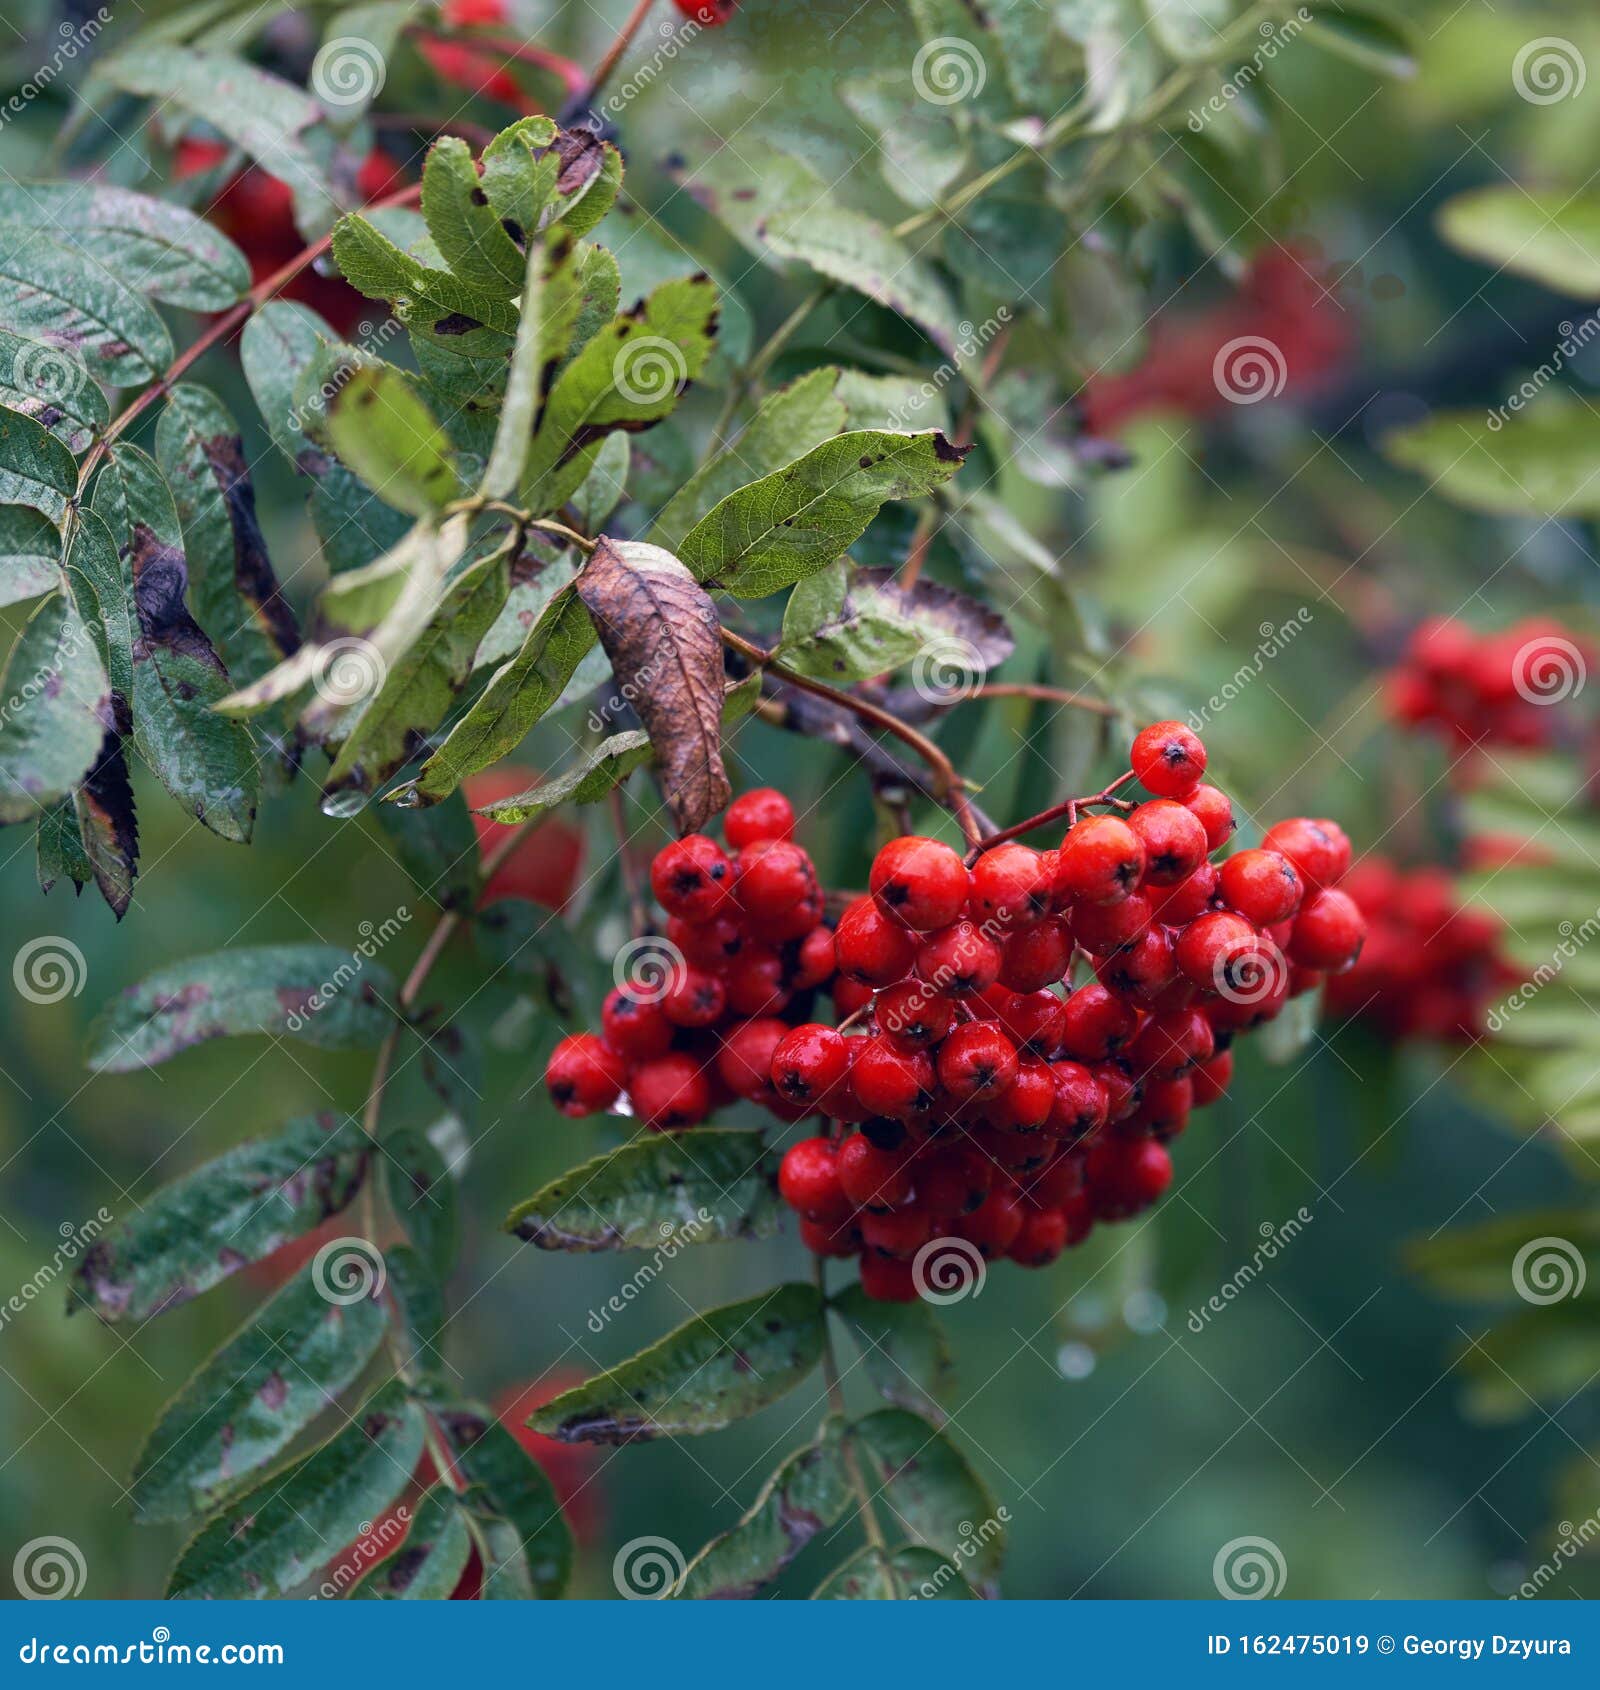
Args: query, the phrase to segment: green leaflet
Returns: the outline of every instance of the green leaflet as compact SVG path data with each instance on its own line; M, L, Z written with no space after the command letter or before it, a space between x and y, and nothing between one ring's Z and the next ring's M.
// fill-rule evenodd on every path
M974 1599L976 1595L954 1567L934 1550L910 1544L886 1553L868 1545L827 1579L814 1593L814 1600L843 1600Z
M550 211L561 161L552 147L559 130L552 119L536 114L522 119L498 133L483 151L481 186L496 216L517 231L516 240L526 246L529 235L543 227Z
M151 298L195 311L220 311L233 304L250 286L250 267L243 253L210 223L186 208L121 188L74 182L6 182L0 185L0 224L39 232L111 272L136 291Z
M505 1229L543 1249L582 1251L625 1249L679 1249L686 1245L771 1236L780 1224L773 1169L758 1131L699 1127L674 1135L654 1135L591 1159L541 1189L510 1212Z
M1600 1271L1600 1216L1591 1208L1573 1206L1520 1211L1440 1232L1431 1238L1410 1240L1403 1255L1408 1269L1421 1278L1434 1293L1456 1301L1514 1304L1521 1284L1540 1289L1530 1271L1541 1251L1529 1247L1533 1241L1563 1241L1568 1249L1543 1252L1553 1276L1547 1289L1560 1284L1560 1256L1583 1260L1585 1281Z
M496 672L481 695L423 767L408 793L416 794L412 801L435 802L453 792L465 778L505 757L559 697L585 654L598 643L594 628L580 600L569 585L552 598L516 654Z
M440 1152L421 1127L406 1123L383 1136L379 1150L380 1165L387 1201L423 1260L442 1281L454 1265L459 1239L457 1184Z
M399 1372L418 1399L435 1404L449 1395L441 1347L446 1318L440 1281L409 1244L392 1244L383 1252L386 1273L385 1296L394 1309L394 1330L391 1336Z
M275 1136L245 1142L159 1191L97 1238L72 1276L68 1307L87 1306L107 1322L144 1319L177 1306L309 1230L351 1202L366 1174L371 1147L356 1122L327 1114L296 1119Z
M37 510L22 505L0 504L0 605L19 603L46 593L60 584L61 539L53 523Z
M423 1411L407 1399L398 1384L389 1384L369 1398L343 1430L310 1455L275 1474L212 1521L186 1546L168 1580L167 1595L176 1598L261 1598L284 1593L308 1579L340 1545L351 1542L403 1493L424 1447Z
M485 331L501 336L514 334L517 324L516 308L509 300L469 285L451 273L425 264L393 243L363 216L349 216L340 221L334 236L334 257L348 282L367 297L389 302L406 325L459 341L463 353L492 350L496 343Z
M1533 191L1519 184L1479 188L1454 196L1439 209L1435 219L1441 235L1456 249L1495 267L1526 276L1557 291L1582 299L1600 298L1600 200L1591 195Z
M437 1416L469 1488L464 1499L486 1540L490 1557L484 1580L484 1599L559 1598L571 1577L575 1549L571 1530L549 1478L502 1425L474 1404L455 1409L442 1409Z
M59 347L0 328L0 406L33 417L75 454L86 451L95 433L109 422L109 403L81 360Z
M955 115L949 107L932 105L920 94L908 66L840 81L839 97L876 139L881 173L889 188L904 202L918 208L935 205L968 165L968 150Z
M945 1416L937 1400L948 1388L953 1370L949 1343L937 1317L927 1303L891 1304L868 1299L858 1283L852 1283L831 1298L830 1307L848 1324L857 1343L867 1377L880 1394L896 1405L941 1425Z
M434 514L462 490L450 459L448 440L408 378L390 365L357 369L332 404L328 420L328 434L339 457L390 504L418 518Z
M67 500L76 489L76 466L69 450L38 421L12 408L0 410L0 505L22 505L42 512L57 524L61 519Z
M544 332L544 248L537 245L529 257L521 288L519 322L491 454L479 489L485 499L506 499L519 485L542 390L543 360L540 355Z
M270 1462L361 1373L381 1345L388 1323L383 1303L374 1298L332 1303L323 1293L310 1262L202 1366L163 1413L135 1462L130 1494L136 1520L163 1521L208 1514L248 1483L250 1476Z
M938 430L914 435L858 430L831 438L787 467L725 497L685 536L678 553L697 578L740 597L760 597L789 586L836 561L862 534L885 501L919 498L951 478L967 451L950 443Z
M424 165L421 207L430 235L447 265L463 282L508 297L516 297L522 289L525 267L523 253L504 228L500 216L479 179L470 148L458 137L444 136L431 146Z
M823 1345L823 1312L819 1294L812 1285L788 1284L694 1317L638 1355L550 1401L531 1416L527 1424L562 1441L619 1444L659 1436L691 1436L716 1431L760 1409L788 1392L817 1365Z
M711 456L679 490L658 515L649 539L676 552L687 535L724 497L798 459L844 429L849 419L846 405L838 394L839 370L825 366L812 371L768 396L736 439Z
M248 1034L292 1035L324 1048L377 1045L391 1027L395 985L387 970L337 947L316 944L241 947L168 965L125 991L104 1010L90 1031L89 1067L98 1072L121 1072L157 1064L210 1038Z
M465 1515L453 1489L442 1482L425 1493L414 1510L402 1545L368 1572L349 1593L350 1599L402 1599L447 1600L466 1567L472 1546Z
M85 365L92 374L118 388L153 380L171 361L174 349L165 324L152 306L106 266L85 264L82 255L39 233L12 225L0 225L0 324L18 335L48 344Z
M1372 71L1398 77L1410 77L1416 69L1416 53L1410 33L1390 12L1344 0L1311 0L1308 9L1315 15L1306 28L1306 36L1337 55Z
M815 1441L788 1458L769 1479L752 1506L734 1528L708 1543L692 1560L672 1595L679 1599L747 1599L778 1576L817 1533L835 1524L851 1504L851 1485L843 1453L844 1422L830 1416Z
M0 722L0 823L33 821L41 811L73 791L97 757L109 719L108 683L92 638L68 596L58 591L40 604L18 635L0 679L0 694L9 704Z

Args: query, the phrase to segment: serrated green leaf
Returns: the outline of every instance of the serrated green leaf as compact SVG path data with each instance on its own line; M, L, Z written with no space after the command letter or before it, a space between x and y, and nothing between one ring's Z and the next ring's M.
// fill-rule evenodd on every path
M437 1416L468 1487L464 1503L482 1525L491 1560L484 1573L484 1599L559 1598L571 1577L575 1548L571 1530L549 1478L506 1428L480 1409L470 1406L455 1410L444 1409Z
M374 1298L331 1303L319 1287L314 1267L309 1263L202 1366L162 1414L135 1462L130 1494L135 1518L144 1522L174 1520L209 1513L241 1489L359 1376L381 1345L388 1323L383 1304Z
M708 1543L689 1564L672 1597L692 1600L748 1598L777 1577L817 1533L837 1523L851 1503L851 1486L843 1451L844 1423L837 1417L830 1417L814 1442L790 1457L767 1482L751 1508L731 1530Z
M1565 1261L1575 1283L1579 1266L1585 1281L1600 1271L1600 1214L1575 1207L1539 1209L1499 1215L1490 1220L1409 1241L1403 1251L1404 1264L1436 1293L1456 1300L1512 1304L1520 1297L1519 1282L1540 1291L1536 1276L1546 1268L1554 1274L1553 1286L1562 1284Z
M413 1511L403 1544L369 1571L349 1592L349 1599L447 1599L465 1570L473 1546L465 1514L452 1487L439 1483L424 1494Z
M104 1321L141 1320L180 1305L343 1209L354 1198L367 1172L370 1147L357 1122L327 1114L297 1119L274 1136L245 1142L153 1194L143 1205L97 1237L73 1275L69 1306L87 1305Z
M515 238L523 243L544 226L552 212L560 160L552 145L558 133L554 120L541 114L527 116L497 134L483 151L481 185L495 214L518 232Z
M392 1383L372 1396L343 1430L310 1455L278 1473L212 1520L184 1549L167 1583L169 1598L261 1598L284 1593L306 1580L327 1558L331 1547L357 1539L364 1524L381 1515L404 1491L424 1448L423 1412Z
M619 1444L659 1436L693 1436L717 1430L755 1412L788 1392L817 1365L823 1346L823 1310L819 1293L810 1285L789 1284L694 1317L640 1354L550 1401L529 1418L529 1426L563 1441Z
M428 153L423 170L421 209L434 242L448 267L466 283L511 298L521 293L526 267L522 251L512 240L481 182L469 146L457 137L445 136L434 142Z
M169 965L129 988L103 1011L90 1033L89 1067L98 1072L122 1072L159 1063L210 1038L251 1034L294 1036L325 1049L376 1046L393 1026L394 982L387 970L339 948L316 943L235 948Z
M0 328L0 406L29 416L38 421L74 454L86 451L96 433L105 427L110 417L108 401L80 359L58 347Z
M92 638L66 593L59 592L42 601L19 633L0 678L0 694L9 704L0 719L0 823L35 821L41 812L72 792L97 758L110 717L109 686Z
M1441 236L1457 249L1490 265L1533 279L1553 289L1582 299L1600 299L1600 196L1531 190L1519 184L1484 187L1454 196L1437 210L1436 221Z
M855 1282L833 1296L829 1304L849 1325L858 1344L864 1368L875 1389L892 1403L937 1424L943 1424L944 1412L938 1400L948 1388L953 1371L950 1348L937 1314L925 1303L894 1304L870 1300Z
M77 470L70 451L39 422L19 411L0 408L0 504L22 506L41 511L54 522L60 522L68 498L75 493Z
M814 1600L974 1599L976 1594L947 1559L925 1546L909 1545L886 1552L868 1545L838 1569L813 1593Z
M391 366L358 369L332 403L328 419L328 434L340 458L388 503L419 518L437 512L462 490L450 458L448 440L406 375Z
M760 597L792 585L835 562L864 532L885 501L919 498L950 479L963 460L966 449L954 446L938 431L912 435L858 430L832 438L783 469L724 497L686 536L678 553L697 578L740 597Z
M118 187L75 182L8 182L0 183L0 224L39 232L111 272L140 294L194 311L220 311L235 303L250 287L249 262L236 245L202 217L181 206Z
M542 1188L510 1212L505 1229L543 1249L577 1251L655 1248L672 1255L686 1245L772 1236L780 1220L772 1166L758 1131L701 1127L673 1135L656 1135L595 1157Z
M0 605L19 603L39 596L61 585L61 537L53 523L38 510L22 505L0 504Z
M491 454L479 490L485 499L506 499L520 483L541 396L545 362L540 352L544 336L544 248L537 245L530 255L520 292L519 321Z
M333 252L341 272L355 289L369 298L388 302L406 326L449 339L463 355L486 354L496 351L517 328L516 307L509 300L470 285L448 272L422 262L385 237L365 216L344 217L335 230Z
M138 838L133 796L121 734L108 728L99 753L78 787L40 816L36 835L40 886L47 894L60 876L70 877L80 889L92 878L118 920L129 908L137 868Z

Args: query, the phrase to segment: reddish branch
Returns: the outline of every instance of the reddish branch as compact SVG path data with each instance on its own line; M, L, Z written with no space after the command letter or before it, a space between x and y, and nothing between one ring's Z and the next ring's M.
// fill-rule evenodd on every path
M1066 800L1007 828L983 837L975 849L986 850L1065 817L1069 826L1076 822L1079 810L1101 805L1123 810L1134 808L1131 801L1114 797L1118 789L1135 777L1131 769L1093 795Z

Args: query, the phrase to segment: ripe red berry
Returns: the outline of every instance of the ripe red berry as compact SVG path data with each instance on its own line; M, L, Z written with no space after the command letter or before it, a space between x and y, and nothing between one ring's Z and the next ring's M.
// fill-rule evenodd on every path
M996 1017L1018 1049L1044 1056L1053 1055L1060 1044L1064 1023L1064 1000L1049 990L1021 993L998 986L992 989L989 1001L997 1011ZM993 994L1006 993L1003 1001L996 1002Z
M1137 1072L1147 1074L1158 1080L1172 1080L1184 1075L1198 1063L1208 1060L1214 1054L1215 1042L1212 1025L1200 1011L1187 1008L1154 1015L1146 1022L1128 1048L1128 1058Z
M779 1168L779 1192L788 1205L807 1218L819 1223L836 1226L852 1212L852 1205L841 1184L836 1144L823 1136L799 1140L786 1151Z
M971 903L974 916L983 922L1008 927L1023 927L1042 920L1049 912L1052 895L1052 880L1045 877L1045 866L1038 853L1016 842L1008 842L981 854L971 872Z
M1199 1064L1190 1076L1194 1106L1201 1107L1212 1104L1225 1093L1232 1078L1234 1059L1231 1049L1218 1052L1208 1061Z
M1008 1250L1020 1231L1025 1217L1025 1211L1019 1199L1010 1192L995 1189L978 1209L953 1221L950 1229L954 1235L974 1245L986 1257L1001 1256Z
M656 854L651 867L651 884L656 899L667 912L695 924L711 921L729 906L734 879L734 868L716 842L698 833L667 844Z
M737 10L739 0L674 0L677 9L687 18L705 28L714 28L722 26L732 18Z
M869 889L882 910L917 932L931 932L949 925L965 912L970 889L970 876L959 854L940 841L908 835L890 841L878 853L870 870Z
M971 920L959 919L924 939L917 951L915 969L921 979L946 996L963 998L978 995L997 980L1002 960L1001 948Z
M581 1033L563 1038L554 1048L546 1066L545 1081L551 1098L564 1115L577 1118L598 1112L616 1101L627 1079L627 1071L622 1056L594 1034Z
M725 966L744 947L745 937L741 925L729 916L722 915L700 924L691 923L678 916L669 917L666 927L666 939L680 950L686 961L700 968L716 970Z
M882 1254L906 1261L912 1260L916 1254L933 1236L933 1222L931 1214L918 1205L886 1212L867 1212L860 1217L859 1225L864 1244Z
M723 980L714 974L698 968L689 967L678 971L671 980L661 998L661 1008L666 1017L673 1025L684 1028L703 1028L712 1026L720 1019L726 1007L727 995Z
M831 983L830 990L837 1018L841 1022L850 1016L868 1007L873 1001L874 993L871 987L853 980L840 974Z
M1258 926L1264 927L1292 916L1300 904L1304 890L1299 877L1291 862L1275 850L1258 849L1239 852L1221 865L1218 881L1221 896L1227 905Z
M805 1023L788 1032L774 1050L771 1067L772 1085L780 1097L793 1104L808 1107L816 1106L827 1092L846 1075L852 1065L845 1037L836 1030L819 1023Z
M916 1301L919 1296L911 1263L878 1254L862 1254L859 1271L863 1294L874 1301L904 1303Z
M1101 983L1093 982L1077 988L1064 1001L1060 1045L1067 1055L1081 1062L1103 1061L1125 1046L1137 1029L1139 1012Z
M959 1102L996 1097L1014 1083L1018 1073L1018 1057L1014 1044L995 1023L983 1021L972 1021L956 1027L942 1043L937 1054L938 1082L951 1097Z
M1235 959L1254 950L1261 937L1252 923L1232 911L1213 911L1201 916L1182 931L1176 943L1176 958L1179 969L1187 979L1204 990L1216 991Z
M1219 875L1216 866L1204 860L1188 877L1165 889L1152 889L1152 906L1154 917L1169 926L1184 926L1211 908L1217 891Z
M915 961L917 945L914 935L901 923L883 912L871 898L858 898L842 913L834 936L839 970L852 979L872 986L888 986L905 978Z
M899 1049L909 1051L929 1049L946 1036L954 1022L955 1010L953 1001L922 980L905 980L890 986L878 995L874 1009L874 1025L881 1034Z
M1016 991L1030 992L1061 981L1065 977L1072 953L1072 940L1069 928L1063 918L1053 917L1026 929L1009 933L1002 945L1002 957L999 980Z
M836 942L833 930L824 925L817 925L802 939L796 951L791 983L796 990L810 990L826 983L836 971Z
M1290 954L1295 962L1312 969L1339 972L1353 965L1359 956L1366 933L1366 922L1355 902L1344 892L1333 889L1318 892L1307 901L1294 921L1289 943Z
M1207 855L1208 847L1204 825L1188 806L1169 799L1154 799L1138 806L1128 816L1127 825L1140 839L1145 851L1145 878L1156 887L1176 885L1191 875Z
M882 1211L896 1208L912 1197L913 1177L911 1165L903 1151L880 1149L865 1133L855 1132L839 1143L837 1164L840 1183L846 1197L860 1207Z
M859 1253L862 1243L859 1229L850 1218L833 1225L802 1216L799 1226L799 1236L804 1247L815 1255L839 1258L853 1257Z
M811 857L802 847L788 840L760 840L738 853L737 897L752 934L774 944L801 937L817 924L822 915L822 898Z
M1107 905L1084 904L1079 907L1072 917L1072 933L1078 944L1095 956L1103 956L1141 939L1150 926L1152 919L1152 901L1146 893L1136 891L1118 902Z
M1308 895L1336 883L1349 866L1351 850L1348 838L1335 822L1307 818L1296 818L1276 823L1263 838L1263 847L1285 856L1296 869Z
M621 988L615 988L604 1000L601 1017L604 1042L629 1061L645 1061L666 1054L672 1044L674 1029L658 1001L647 1001L630 995Z
M1058 907L1077 901L1099 904L1115 902L1131 894L1146 869L1144 843L1125 821L1108 815L1081 819L1066 834L1058 855L1053 894Z
M900 1120L925 1112L931 1106L935 1080L934 1062L926 1052L902 1052L883 1036L871 1036L863 1040L850 1068L850 1084L862 1106L872 1113Z
M1058 1061L1050 1065L1054 1094L1046 1128L1051 1135L1071 1143L1076 1143L1094 1134L1107 1123L1110 1104L1105 1088L1088 1068L1076 1061Z
M1202 823L1206 833L1208 850L1215 851L1232 836L1236 826L1231 800L1218 787L1202 783L1182 801Z
M1067 1246L1069 1230L1067 1217L1057 1210L1038 1210L1027 1214L1017 1236L1006 1252L1008 1259L1027 1267L1042 1268L1057 1260Z
M729 846L737 850L764 840L791 840L795 829L795 814L787 797L774 788L764 787L745 792L729 806L724 818L723 832Z
M708 1114L712 1105L711 1087L705 1074L692 1056L681 1052L674 1052L636 1067L630 1075L628 1091L636 1116L649 1128L659 1131L676 1131L696 1124Z
M1153 1203L1171 1184L1172 1160L1164 1146L1152 1139L1111 1139L1104 1140L1091 1148L1086 1166L1087 1188L1097 1217L1104 1219L1124 1219Z
M1130 1125L1163 1142L1167 1142L1181 1134L1186 1128L1194 1103L1194 1089L1191 1076L1186 1075L1165 1079L1153 1079L1146 1085L1144 1098Z
M915 1177L918 1202L926 1205L931 1214L949 1217L970 1213L980 1207L992 1187L994 1175L993 1164L978 1151L963 1145L950 1145L931 1152L917 1162Z
M989 1123L996 1128L1012 1132L1036 1132L1046 1125L1055 1102L1055 1080L1050 1066L1042 1061L1030 1059L1017 1062L1014 1081L989 1101L986 1112Z
M716 1060L718 1075L731 1092L739 1097L760 1098L770 1093L773 1061L778 1047L790 1031L788 1024L779 1018L765 1017L737 1023L723 1033Z
M1158 797L1173 799L1188 798L1200 783L1206 767L1206 751L1199 737L1182 722L1166 721L1148 726L1137 735L1133 743L1130 760L1133 772L1145 788Z
M1141 1005L1152 1005L1177 977L1173 930L1158 926L1151 928L1136 942L1097 962L1095 972L1098 980L1121 995Z
M749 1017L777 1015L785 1008L791 996L782 957L775 951L763 946L746 944L723 972L728 1008L738 1015Z

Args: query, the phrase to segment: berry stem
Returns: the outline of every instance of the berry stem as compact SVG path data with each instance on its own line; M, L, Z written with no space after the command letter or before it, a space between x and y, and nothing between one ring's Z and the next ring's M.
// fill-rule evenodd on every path
M634 9L606 51L586 85L581 87L580 104L585 107L591 105L613 73L634 39L656 0L637 0Z
M1063 818L1075 823L1079 809L1102 804L1119 809L1132 808L1130 802L1113 796L1118 789L1135 777L1131 768L1096 794L1068 799L1004 829L986 836L979 841L975 850L984 851Z
M856 1497L858 1513L869 1544L881 1554L887 1554L887 1541L875 1512L872 1492L860 1463L855 1441L847 1427L843 1442L843 1456L850 1483ZM823 1316L823 1373L831 1411L842 1419L846 1418L846 1407L826 1307ZM827 1300L825 1257L815 1256L812 1262L813 1281L825 1305Z
M1047 685L1027 683L991 683L980 686L971 696L977 698L1001 698L1010 697L1057 703L1063 706L1082 709L1109 718L1118 714L1117 706L1089 695Z
M920 756L934 773L936 794L957 819L968 845L976 849L985 837L965 793L965 783L944 752L937 745L887 709L862 698L800 675L775 660L770 652L723 627L722 640L767 673L800 690L828 700L895 735Z

